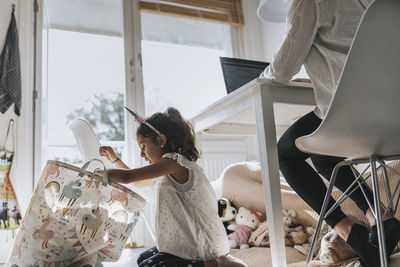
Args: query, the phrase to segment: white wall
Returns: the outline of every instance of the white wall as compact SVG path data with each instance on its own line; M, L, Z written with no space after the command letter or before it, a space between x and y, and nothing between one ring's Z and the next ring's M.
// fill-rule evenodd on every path
M243 32L242 36L244 44L244 58L252 60L265 61L264 50L265 44L262 36L263 26L261 21L256 14L256 11L259 4L259 0L245 0L241 2L243 6L244 20L245 24L243 28Z
M279 49L284 39L286 32L287 28L286 23L275 23L264 21L258 18L259 21L261 21L261 32L260 36L262 36L263 42L263 50L264 60L268 62L272 62L274 56ZM303 66L298 74L293 77L295 78L309 78Z
M26 209L33 189L32 164L32 106L33 70L32 66L33 60L33 1L17 0L2 0L0 3L0 49L2 52L11 16L11 6L14 2L16 6L15 14L19 33L19 43L21 63L22 93L22 101L21 114L18 118L14 113L14 108L13 104L5 114L0 114L0 146L2 146L5 138L8 122L12 117L15 121L16 143L16 151L10 176L12 182L23 214ZM6 245L5 240L11 240L11 233L8 231L0 231L0 261L8 252L3 250L12 244ZM10 142L7 147L11 146Z
M18 118L14 113L12 105L5 114L0 114L0 145L5 138L7 125L10 118L14 118L15 122L16 140L16 151L11 174L11 179L14 184L15 189L20 200L20 205L23 212L26 210L32 189L33 189L31 172L32 168L32 98L33 82L33 70L32 66L33 62L33 8L32 1L4 0L0 2L0 47L1 51L3 48L9 24L11 11L11 4L15 2L16 6L15 12L19 34L19 43L21 63L22 95L21 115Z
M271 62L273 59L274 54L278 51L283 41L286 31L286 24L284 23L274 23L262 21L261 24L261 35L263 39L264 46L263 47L264 56L266 61Z

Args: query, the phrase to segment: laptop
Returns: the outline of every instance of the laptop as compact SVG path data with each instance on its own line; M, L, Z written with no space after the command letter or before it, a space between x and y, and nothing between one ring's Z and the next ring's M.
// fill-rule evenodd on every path
M254 79L259 77L259 76L270 63L266 62L240 59L236 58L220 57L220 61L224 78L226 89L228 94L239 88L250 81Z

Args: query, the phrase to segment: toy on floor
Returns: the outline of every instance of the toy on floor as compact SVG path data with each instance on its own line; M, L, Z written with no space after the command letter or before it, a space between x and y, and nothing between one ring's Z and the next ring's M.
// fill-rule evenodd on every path
M261 213L253 210L248 210L242 207L239 210L235 220L236 225L232 224L228 226L228 230L234 230L234 232L228 235L228 237L230 244L230 248L234 248L239 247L242 249L249 248L249 239L251 235L253 230L257 228L260 222L261 217Z
M228 226L235 223L235 219L237 215L237 211L233 203L226 198L222 198L218 199L218 213L223 223L227 233L228 234L232 233L233 231L227 229Z
M299 221L297 217L297 213L293 210L283 210L283 219L285 235L285 246L292 246L302 254L307 255L312 241L312 237L315 231L312 227L305 227L299 223Z
M299 220L297 217L297 213L293 210L283 210L283 222L285 234L285 245L293 247L301 253L307 255L309 250L313 235L315 231L314 228L301 225ZM268 228L266 220L265 222L260 223L259 227L253 232L249 240L249 244L256 246L264 246L269 247L270 244L269 239L269 233Z
M290 228L291 232L289 233L290 239L293 243L293 247L297 250L304 255L308 255L309 249L310 249L310 245L312 242L312 238L315 232L314 228L310 227L308 227L304 228L302 225L298 225L300 226Z

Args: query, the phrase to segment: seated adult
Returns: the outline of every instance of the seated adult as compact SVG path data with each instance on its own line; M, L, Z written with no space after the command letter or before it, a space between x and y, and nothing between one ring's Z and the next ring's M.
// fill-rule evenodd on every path
M317 129L326 113L335 91L351 44L362 16L371 0L294 0L288 13L288 30L284 41L270 66L262 73L260 77L268 77L279 83L287 83L295 74L299 72L303 64L311 80L317 105L314 111L307 114L298 120L283 134L278 143L279 167L288 184L319 214L321 210L325 194L327 189L319 174L329 180L336 164L344 158L308 154L301 151L295 146L295 140L299 137L310 134ZM339 207L326 217L326 221L353 249L359 255L362 266L368 266L373 267L380 266L376 223L372 212L359 187L350 197L364 213L372 227L371 234L367 228L354 222L346 216ZM393 251L400 237L400 222L389 216L384 218L385 239L388 256ZM342 191L346 190L355 179L350 166L340 168L335 185ZM364 191L372 204L372 193L366 185ZM317 172L306 162L309 157ZM333 205L334 201L331 197L329 206Z

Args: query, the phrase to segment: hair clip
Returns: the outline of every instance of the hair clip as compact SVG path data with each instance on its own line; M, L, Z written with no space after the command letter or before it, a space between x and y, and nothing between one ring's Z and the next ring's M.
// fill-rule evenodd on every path
M125 106L125 108L130 114L134 116L135 120L140 124L138 125L144 124L146 125L155 132L159 135L162 135L158 130L149 123L142 117L135 112L130 109L129 108Z

